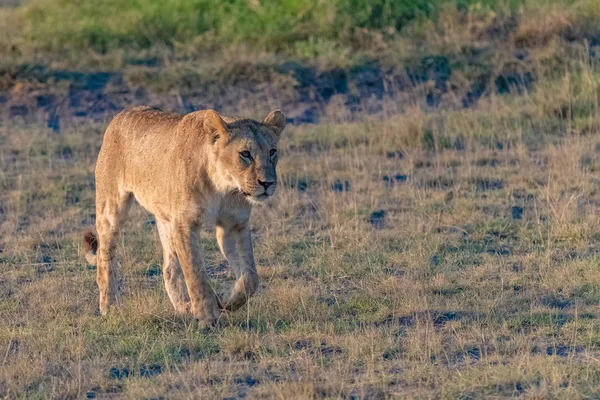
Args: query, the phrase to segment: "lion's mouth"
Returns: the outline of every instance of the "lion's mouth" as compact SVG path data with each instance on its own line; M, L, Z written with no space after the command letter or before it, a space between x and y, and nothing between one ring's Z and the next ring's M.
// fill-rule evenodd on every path
M233 191L233 192L244 196L247 200L252 202L254 201L261 202L269 198L274 194L272 193L270 194L265 190L260 194L251 193L251 192L241 189L243 188L238 188Z
M265 200L269 197L270 197L268 193L266 191L259 195L254 195L244 191L242 191L242 195L243 193L244 197L249 198L260 200Z

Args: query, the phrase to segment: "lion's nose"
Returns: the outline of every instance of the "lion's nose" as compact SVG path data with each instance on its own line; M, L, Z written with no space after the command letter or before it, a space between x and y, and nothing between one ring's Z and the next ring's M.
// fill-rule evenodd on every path
M258 183L262 186L263 186L265 190L266 190L276 182L272 181L262 181L259 179L258 178Z

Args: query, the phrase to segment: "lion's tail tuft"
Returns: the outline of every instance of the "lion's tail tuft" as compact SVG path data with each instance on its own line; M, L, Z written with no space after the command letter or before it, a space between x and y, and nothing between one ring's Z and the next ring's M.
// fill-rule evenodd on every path
M97 260L98 240L96 234L91 230L84 233L84 241L85 257L87 261L90 265L96 265Z

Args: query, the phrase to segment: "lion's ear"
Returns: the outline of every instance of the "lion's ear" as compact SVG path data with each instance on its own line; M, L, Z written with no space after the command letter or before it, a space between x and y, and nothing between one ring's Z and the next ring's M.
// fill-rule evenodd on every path
M204 122L203 127L205 132L212 136L213 143L218 140L220 136L229 134L228 130L227 125L217 112L211 109L212 110L207 110L204 114Z
M286 123L286 118L282 111L278 109L273 111L264 119L263 124L271 127L275 132L279 136L285 127Z

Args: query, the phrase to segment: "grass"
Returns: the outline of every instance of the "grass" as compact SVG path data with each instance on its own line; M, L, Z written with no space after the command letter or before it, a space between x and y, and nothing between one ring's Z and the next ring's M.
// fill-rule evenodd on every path
M215 2L204 0L159 2L155 0L105 1L100 9L93 1L32 0L17 8L0 9L0 18L6 28L0 38L0 51L5 58L3 67L17 63L45 63L119 70L124 66L154 64L158 62L161 66L192 59L196 68L234 52L246 51L270 62L279 57L325 68L358 66L368 62L377 62L390 66L402 62L420 63L423 56L447 57L450 67L466 74L492 70L487 55L485 42L491 39L496 45L517 27L510 40L518 47L534 47L545 44L557 35L575 39L587 38L598 33L599 14L593 0L454 0L337 0L333 1L303 0L272 2L238 0Z
M186 398L190 397L307 398L592 398L600 396L600 291L599 266L600 74L597 51L600 18L594 1L433 2L301 1L279 3L231 1L211 4L211 13L197 13L210 2L109 2L89 13L90 2L33 1L1 12L11 20L2 40L6 78L0 84L0 112L8 111L0 127L0 395L7 398ZM122 306L106 318L98 316L95 270L84 262L80 235L95 222L93 165L108 121L114 111L105 104L123 91L122 86L88 80L89 69L101 81L116 71L129 88L144 88L170 108L166 93L182 99L200 89L204 104L220 104L219 110L258 118L275 105L302 103L303 74L331 72L389 71L389 88L351 110L337 93L320 105L320 122L287 127L280 146L280 186L274 200L255 210L252 222L261 286L246 308L227 316L226 324L207 334L198 331L192 319L174 314L162 284L160 245L152 216L136 206L120 237L119 253ZM220 292L232 284L212 231L202 235L211 278ZM85 102L81 93L91 93L93 107L107 107L99 118L69 114L72 99ZM51 124L39 96L56 95L60 127ZM343 96L362 96L351 79ZM10 115L13 105L30 109L28 116ZM248 78L248 86L230 82Z
M117 1L105 2L99 10L92 1L83 2L42 0L27 3L20 14L27 20L27 26L23 28L23 33L30 40L38 43L44 48L54 50L80 51L89 48L101 53L113 48L132 46L143 48L151 47L157 42L172 46L178 43L189 42L191 38L212 39L226 43L243 41L255 45L275 49L282 49L297 42L310 46L309 39L325 40L349 39L351 31L363 29L383 30L388 28L399 29L416 18L435 15L444 1L416 0L397 2L386 0L338 0L330 2L321 2L314 0L298 0L283 2L242 1L238 0L216 3L205 0L162 2L151 0ZM462 0L456 6L466 7L482 3L469 0ZM487 1L487 8L495 2Z
M528 95L493 96L468 109L422 113L418 108L384 117L364 116L353 122L290 127L282 141L280 172L283 184L274 202L256 210L253 222L262 289L244 310L229 315L227 325L205 335L197 331L192 320L175 316L165 294L160 275L160 249L152 217L136 207L121 237L120 253L123 306L105 319L96 314L95 271L83 262L80 233L93 222L93 166L104 126L101 122L58 133L35 125L8 125L0 131L2 171L0 281L0 347L5 349L0 377L2 394L11 397L79 397L84 395L138 397L238 396L261 397L455 397L522 396L577 398L597 396L600 319L597 312L600 296L596 172L600 166L596 95L600 86L593 64L580 59L578 79L547 81ZM202 237L209 252L209 270L220 291L232 283L218 266L224 263L211 232ZM572 111L557 114L564 101Z

